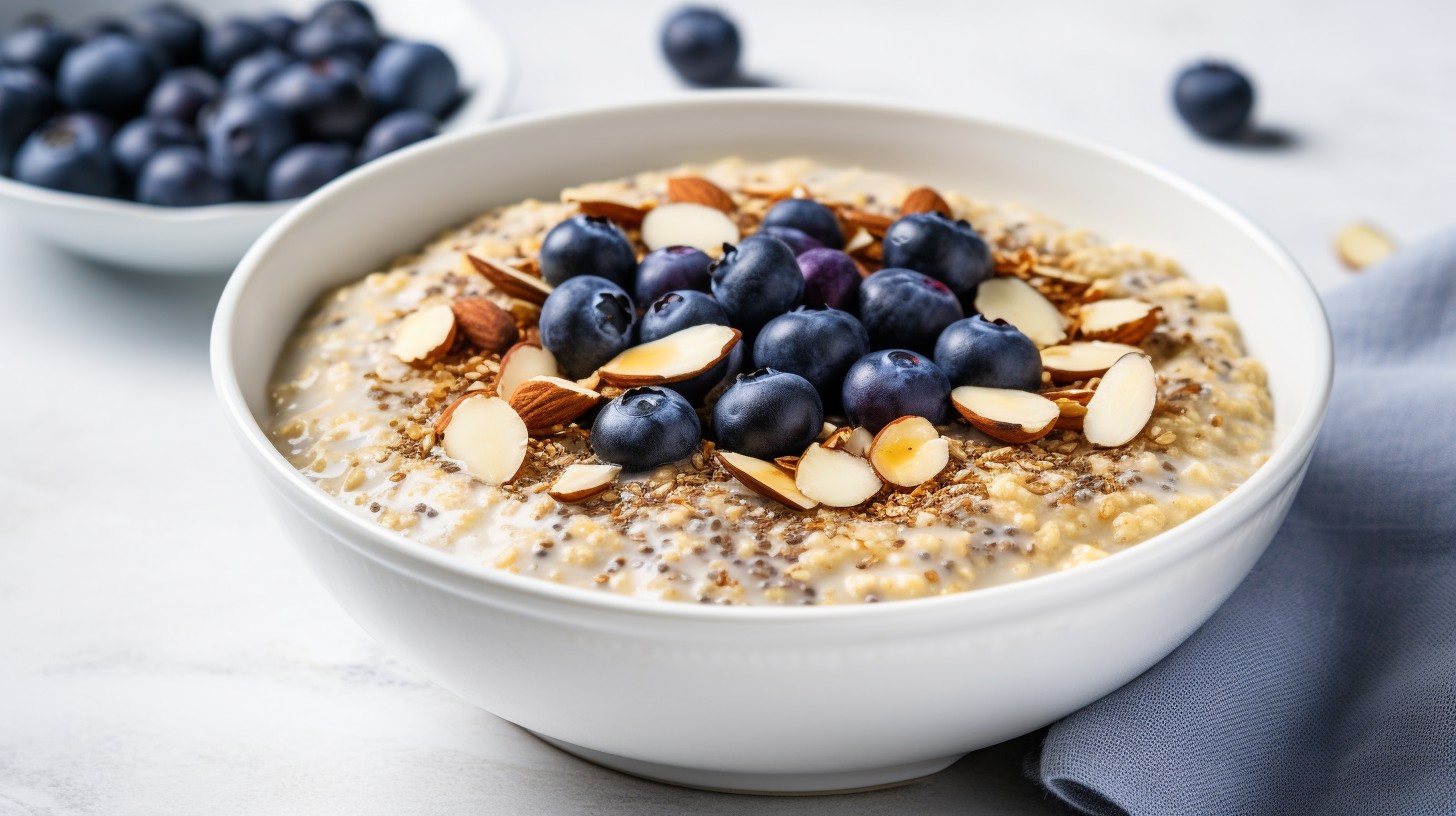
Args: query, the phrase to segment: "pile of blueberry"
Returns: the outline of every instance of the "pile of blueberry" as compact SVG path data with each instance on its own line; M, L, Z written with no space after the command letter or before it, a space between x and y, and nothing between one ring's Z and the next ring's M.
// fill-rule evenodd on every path
M191 10L169 2L152 6L126 19L101 19L70 30L36 15L0 37L0 172L20 181L67 192L125 198L161 206L198 206L241 200L285 200L305 195L356 165L436 134L440 119L459 101L457 68L435 44L387 39L377 28L371 11L357 0L327 0L302 21L283 14L227 19L209 27Z
M539 326L542 344L553 353L564 376L583 379L625 349L704 324L729 325L743 332L743 340L716 366L686 381L631 389L602 408L590 432L596 456L634 471L647 469L691 455L704 435L698 409L710 420L709 434L724 449L763 459L799 455L816 438L827 415L876 431L902 416L917 415L940 425L952 416L949 398L953 386L969 385L1037 391L1043 366L1036 345L1015 327L976 316L971 305L978 285L994 272L990 246L967 222L933 212L904 215L890 227L883 240L885 268L863 279L858 265L844 250L844 233L833 210L811 199L790 198L773 205L756 233L724 248L716 261L697 249L679 246L653 250L638 263L630 237L610 220L578 214L552 228L539 254L543 277L555 287L542 309Z

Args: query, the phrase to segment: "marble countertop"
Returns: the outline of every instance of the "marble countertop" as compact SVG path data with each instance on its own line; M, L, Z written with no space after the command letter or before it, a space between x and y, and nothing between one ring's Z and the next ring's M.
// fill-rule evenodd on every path
M6 459L0 470L0 814L325 813L1049 813L1060 811L1019 775L1027 740L976 753L936 777L898 789L846 797L767 799L688 791L621 776L578 761L449 696L385 654L339 610L277 535L214 402L207 367L207 333L221 279L170 279L117 272L66 257L0 221L0 367ZM1232 0L1217 4L1123 0L1095 3L999 4L732 1L754 74L777 84L923 101L1082 134L1155 161L1208 186L1270 229L1325 289L1345 278L1329 247L1336 229L1369 218L1407 241L1450 223L1456 203L1456 56L1445 33L1456 29L1456 4L1429 2L1342 4ZM488 9L518 43L523 75L513 113L681 92L655 53L655 24L669 4L500 3ZM1168 110L1167 85L1176 65L1202 54L1227 55L1251 70L1259 87L1261 120L1283 136L1275 145L1226 147L1191 139Z

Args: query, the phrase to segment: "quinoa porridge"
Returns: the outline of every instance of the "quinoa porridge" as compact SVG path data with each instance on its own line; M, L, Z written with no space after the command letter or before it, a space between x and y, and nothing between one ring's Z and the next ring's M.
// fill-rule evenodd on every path
M414 541L480 565L588 589L662 600L727 604L837 604L895 600L954 593L1071 569L1128 548L1209 508L1264 463L1272 439L1272 405L1262 364L1246 356L1220 288L1188 279L1173 260L1061 225L1012 205L990 204L861 168L831 168L800 158L759 164L732 158L567 189L559 199L499 207L319 300L285 346L272 379L270 437L297 469L344 506ZM711 285L732 326L703 321L646 344L648 302L631 302L632 280L622 280L622 297L604 276L572 278L571 262L595 273L636 264L646 252L683 243L714 258ZM872 351L825 386L810 374L745 377L755 351L815 367L838 346L774 349L782 328L832 332L833 319L855 324L844 337L869 337ZM906 257L928 258L925 269L850 281L848 295L813 277L803 249L824 239L840 239L859 276ZM946 255L907 255L901 234L986 250L984 270L937 266ZM788 244L809 286L756 292ZM1032 367L1015 388L986 372L1032 347ZM751 240L773 207L811 198L835 217L807 204L784 206L780 241ZM778 324L763 319L818 297L859 317L807 309ZM630 250L616 268L606 262L625 237ZM562 222L565 250L550 247ZM571 311L579 290L590 305Z

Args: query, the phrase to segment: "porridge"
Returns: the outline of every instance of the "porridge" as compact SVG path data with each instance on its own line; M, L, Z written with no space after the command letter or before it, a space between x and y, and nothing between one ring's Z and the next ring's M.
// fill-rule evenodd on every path
M1225 496L1262 464L1272 443L1272 405L1262 364L1246 356L1220 289L1188 279L1173 260L1068 228L1015 206L985 203L874 171L789 159L761 164L725 159L567 189L559 199L499 207L319 300L284 347L271 386L272 440L294 466L339 503L408 538L476 564L584 588L654 599L721 604L831 604L887 601L960 592L1077 567L1129 547L1198 514Z

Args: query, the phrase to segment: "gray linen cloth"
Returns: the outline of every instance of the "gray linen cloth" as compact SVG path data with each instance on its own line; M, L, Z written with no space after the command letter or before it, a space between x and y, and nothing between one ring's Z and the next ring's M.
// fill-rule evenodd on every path
M1032 775L1065 803L1088 814L1456 814L1456 231L1402 252L1326 296L1336 344L1336 376L1330 409L1307 478L1285 525L1244 584L1212 618L1169 657L1124 687L1050 727Z

